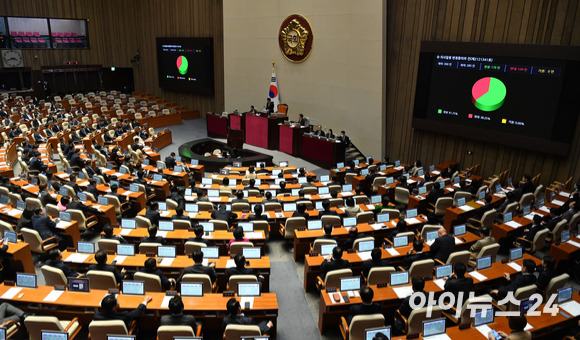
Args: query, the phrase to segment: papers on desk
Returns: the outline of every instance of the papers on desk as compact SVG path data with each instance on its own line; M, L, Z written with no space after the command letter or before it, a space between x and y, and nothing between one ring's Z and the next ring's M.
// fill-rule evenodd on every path
M430 173L437 175L440 175L440 171L435 170Z
M436 240L430 240L425 243L430 246L431 246L434 242Z
M426 198L427 197L425 197L421 195L414 196L417 198L417 199L422 200Z
M174 176L178 176L182 173L178 172L173 172L172 175Z
M395 249L393 248L387 248L386 251L392 256L397 256L401 254Z
M11 209L6 212L6 213L11 216L13 216L13 217L18 215L22 213L23 212L17 209Z
M455 186L453 187L460 188L460 184L458 183L452 185Z
M360 297L360 295L359 291L347 291L347 296L351 298L358 297Z
M286 216L281 212L277 212L273 214L276 216L274 217L279 218L283 218Z
M451 340L451 338L445 333L440 334L426 337L423 337L423 339L434 340Z
M242 297L240 303L241 308L245 310L252 309L253 309L254 299L254 297ZM246 308L246 303L248 303L249 304L249 308Z
M221 202L222 200L222 198L218 196L219 197L209 197L209 201L212 202Z
M104 209L104 206L97 204L93 204L92 207L100 211Z
M327 293L331 302L333 304L341 303L345 303L343 296L342 295L339 291L338 295L340 295L340 300L336 302L333 296L336 293Z
M164 296L163 300L161 304L161 307L164 308L168 308L169 301L174 297L172 296L166 296L168 295Z
M550 211L550 209L548 207L544 206L543 206L538 209L547 213L551 212Z
M522 225L518 223L512 220L512 221L507 222L504 224L510 227L515 229L516 228L520 227Z
M399 167L394 167L394 169L400 171L400 170L404 170L404 167L402 166L397 166Z
M161 217L168 217L170 215L170 211L161 211L160 214Z
M410 179L408 179L407 182L407 184L413 184L417 182L417 181Z
M476 203L480 205L485 205L485 202L482 200L477 200Z
M542 217L542 215L536 212L531 212L530 214L523 216L525 218L529 220L533 220L533 216L538 215L541 217Z
M120 194L126 196L129 196L134 192L130 191L126 190L128 191L126 191ZM109 191L107 192L110 192L110 189L108 189Z
M462 244L463 242L462 240L456 237L454 237L456 246L458 244Z
M386 225L382 223L378 223L374 224L369 225L375 230L379 230L383 228L384 227L386 227Z
M161 262L160 261L160 266L164 266L168 267L171 266L175 258L163 258Z
M405 286L403 287L397 287L393 288L394 291L400 299L403 299L413 294L413 291L412 286Z
M406 218L405 221L407 224L417 224L422 223L419 219L415 218Z
M279 177L277 176L271 175L270 178L271 179L275 179Z
M71 225L71 223L69 222L64 221L60 221L56 224L56 228L61 229L63 229Z
M158 236L165 238L167 237L167 235L168 231L158 231L157 233L157 237Z
M558 206L562 206L565 202L558 200L555 199L551 201L551 203Z
M312 195L308 194L307 194L303 196L305 197L303 198L310 200L312 199Z
M366 252L361 252L357 253L357 254L362 261L366 261L371 260L371 251L364 251Z
M446 281L442 279L436 279L432 281L443 290L444 290L444 288Z
M481 334L487 338L488 337L488 333L491 332L491 328L489 326L485 325L483 325L475 327Z
M344 197L352 196L355 194L349 191L346 192L341 192L341 196Z
M276 190L278 190L282 188L279 185L271 184L269 185L269 189Z
M567 198L570 197L570 193L565 192L561 191L559 194L560 196L567 197Z
M470 211L474 209L474 208L468 205L465 205L461 206L458 208L464 211Z
M444 189L450 192L456 191L455 190L455 188L451 187L447 187L445 188Z
M43 300L43 301L50 302L55 302L64 292L64 290L52 290Z
M479 281L483 281L487 279L487 277L476 271L471 271L473 272L469 272L469 275L474 278L478 280Z
M111 175L114 175L118 178L124 175L125 174L118 172L116 172Z
M114 262L115 260L117 264L122 264L127 257L128 256L118 255L114 258Z
M504 198L505 196L506 195L502 192L503 193L494 193L493 196L500 198Z
M580 314L580 304L573 300L557 305L560 307L559 308L563 309L570 314L575 317L579 316Z
M258 239L263 237L263 236L262 232L245 232L245 237L249 239Z
M2 299L12 299L23 289L20 287L14 287L9 289L0 297Z
M90 255L90 254L72 253L74 254L70 254L67 258L66 261L76 263L83 263Z
M226 263L226 269L231 268L237 267L236 266L236 265L233 259L228 259Z
M200 188L205 189L211 189L212 185L202 184L201 183Z
M29 189L35 187L34 185L30 184L24 186L21 188L25 189Z
M572 245L578 248L580 248L580 243L570 240L567 243Z
M367 209L372 210L376 209L375 208L375 205L371 204L366 204Z
M522 268L523 267L514 262L508 262L510 263L506 264L518 272L521 272Z
M321 199L328 199L332 198L331 194L323 194L319 195Z
M124 236L128 236L131 232L132 229L121 229L120 233L119 234L119 235Z
M195 196L185 196L185 200L189 202L193 202L198 198Z

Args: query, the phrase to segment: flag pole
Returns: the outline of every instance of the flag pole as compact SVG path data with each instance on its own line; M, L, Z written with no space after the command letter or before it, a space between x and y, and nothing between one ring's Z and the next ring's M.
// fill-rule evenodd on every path
M273 70L272 72L274 72L274 69L275 61L272 62Z

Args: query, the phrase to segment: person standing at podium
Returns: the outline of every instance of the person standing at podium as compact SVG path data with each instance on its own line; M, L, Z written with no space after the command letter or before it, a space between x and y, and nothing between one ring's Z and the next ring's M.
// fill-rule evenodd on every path
M271 98L267 98L267 102L266 104L265 111L269 114L273 113L274 111L274 104L271 100Z
M304 126L306 125L306 121L303 115L304 114L299 114L299 118L298 122L300 126Z

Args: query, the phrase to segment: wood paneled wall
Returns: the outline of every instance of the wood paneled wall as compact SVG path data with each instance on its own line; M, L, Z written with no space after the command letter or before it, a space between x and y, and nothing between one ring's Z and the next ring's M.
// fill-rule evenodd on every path
M580 179L580 133L577 125L572 147L568 157L561 157L487 143L412 129L411 125L420 45L422 40L497 43L531 44L580 46L580 8L578 0L388 0L387 5L387 30L385 35L387 40L386 112L387 116L386 137L386 152L391 158L409 161L420 159L425 165L450 160L458 160L462 169L481 162L483 176L489 176L508 169L515 180L525 173L534 174L542 173L541 182L545 184L558 180L565 180L571 176L576 180ZM474 151L472 155L467 155L468 150Z
M75 60L83 64L100 64L104 66L134 67L135 90L149 92L190 108L198 108L202 114L208 111L222 112L224 103L223 41L223 0L53 0L49 1L29 0L2 0L1 16L20 16L88 19L88 30L90 41L90 50L24 50L25 65L37 70L46 65L61 65L64 61ZM198 36L214 38L214 61L215 95L210 97L166 91L159 88L157 70L156 37L172 37ZM140 51L140 63L131 64L130 59Z

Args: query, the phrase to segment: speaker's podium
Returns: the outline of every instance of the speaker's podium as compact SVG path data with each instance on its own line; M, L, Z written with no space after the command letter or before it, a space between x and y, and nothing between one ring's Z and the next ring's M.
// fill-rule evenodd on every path
M228 131L227 140L227 146L235 149L241 149L243 148L244 138L244 134L243 130L231 129Z

